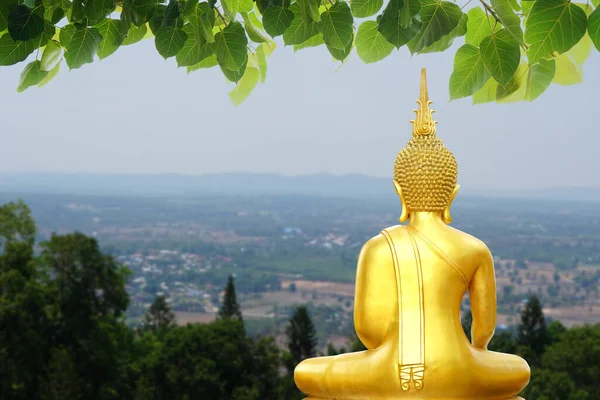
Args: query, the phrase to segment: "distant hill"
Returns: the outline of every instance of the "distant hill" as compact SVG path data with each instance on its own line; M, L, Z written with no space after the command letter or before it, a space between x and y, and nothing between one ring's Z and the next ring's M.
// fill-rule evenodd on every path
M23 193L46 193L61 194L162 196L166 195L189 196L213 194L227 194L262 195L266 194L285 195L307 195L333 197L380 197L394 195L391 179L355 174L338 175L322 174L287 176L276 174L242 173L230 173L199 175L161 174L127 174L43 173L0 173L0 192ZM580 188L519 191L470 188L463 186L460 194L464 196L518 198L542 198L562 200L575 200L600 201L600 189L586 189Z

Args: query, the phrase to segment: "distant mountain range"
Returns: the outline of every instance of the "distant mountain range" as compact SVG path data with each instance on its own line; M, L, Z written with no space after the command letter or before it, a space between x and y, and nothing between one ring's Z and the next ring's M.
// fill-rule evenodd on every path
M337 175L321 174L290 176L275 174L243 173L229 173L198 175L160 174L105 174L67 173L0 173L0 192L21 193L40 193L96 195L179 196L191 196L211 194L276 195L301 195L335 197L353 197L357 198L390 196L395 193L390 179L356 174ZM600 189L570 188L555 188L539 190L500 190L477 188L470 188L463 186L460 195L472 197L535 198L566 200L600 201Z

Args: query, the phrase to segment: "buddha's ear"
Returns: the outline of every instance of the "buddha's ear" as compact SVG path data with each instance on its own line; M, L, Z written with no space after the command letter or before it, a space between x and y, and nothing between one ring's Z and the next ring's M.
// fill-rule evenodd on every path
M405 200L400 186L397 181L393 181L395 189L400 199L402 207L402 211L399 220L400 223L404 223L408 218L408 209L407 209Z
M453 201L461 186L457 184L454 189L451 195L447 205L443 212L442 218L443 220L446 224L450 224L452 222L452 218L450 212L450 208Z

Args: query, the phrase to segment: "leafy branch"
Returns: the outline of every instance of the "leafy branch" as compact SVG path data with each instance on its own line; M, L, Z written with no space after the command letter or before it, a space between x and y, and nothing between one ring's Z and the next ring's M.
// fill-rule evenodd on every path
M553 83L567 85L580 82L582 66L594 45L600 51L600 0L580 4L565 0L479 0L480 6L463 11L472 0L460 7L453 2L441 0L320 0L222 0L217 7L216 0L1 0L0 5L0 66L26 63L18 87L19 91L35 86L44 86L57 74L63 62L70 69L80 68L98 58L106 58L121 48L152 37L158 53L165 59L175 58L177 65L191 72L207 68L220 68L226 79L236 84L230 95L234 105L243 102L259 83L266 81L267 59L275 47L274 38L295 51L324 45L332 56L343 64L354 50L364 63L378 62L404 46L413 54L449 51L457 41L464 41L457 49L449 85L451 99L472 97L473 103L530 100L537 98Z

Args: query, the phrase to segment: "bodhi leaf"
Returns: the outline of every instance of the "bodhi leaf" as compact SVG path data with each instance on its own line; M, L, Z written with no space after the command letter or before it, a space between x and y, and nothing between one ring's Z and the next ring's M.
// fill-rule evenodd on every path
M223 66L220 66L223 73L228 81L237 83L243 76L246 69L247 68L248 60L247 54L246 53L246 58L244 63L241 68L237 71L233 71L222 67Z
M275 37L283 34L291 25L292 21L294 18L294 14L290 9L279 6L273 6L268 8L263 15L263 23L265 30L271 37Z
M41 60L35 60L27 65L22 73L21 73L19 85L17 91L21 92L25 91L29 87L37 85L48 75L48 71L41 70Z
M412 22L413 17L414 17L418 14L422 7L421 0L404 0L404 3L400 11L400 27L406 28L410 26Z
M76 69L87 63L93 62L93 59L99 48L102 37L96 28L83 27L83 28L75 30L68 43L62 45L65 47L65 60L70 69Z
M124 39L122 43L122 45L129 45L134 44L142 40L146 35L148 31L148 29L146 25L139 26L141 27L132 26L127 35Z
M108 13L114 9L114 5L113 0L84 0L83 5L83 10L84 14L88 21L88 25L94 25L99 23L104 20Z
M589 36L594 44L594 45L600 52L600 7L599 7L590 15L588 23L588 30Z
M51 39L46 46L43 52L41 60L40 69L44 71L49 71L53 69L57 63L59 63L62 58L62 46L57 42Z
M409 49L413 54L418 53L451 32L458 24L463 14L459 6L453 3L447 1L431 0L423 0L422 7L420 13L421 19L423 24L420 30L414 38L407 43Z
M186 42L188 36L182 29L172 26L163 26L158 31L155 40L155 45L159 53L163 58L167 59L174 56L182 49Z
M307 22L297 14L300 12L298 5L295 3L290 6L290 10L294 12L295 17L292 22L289 28L284 32L283 37L284 43L287 45L298 45L306 41L320 32L317 24L311 21Z
M9 34L4 34L0 39L0 66L7 66L16 64L23 61L34 51L35 47L31 40L25 42L21 41L15 42Z
M552 57L555 52L561 54L572 48L584 36L587 26L587 18L583 9L567 0L536 0L526 21L525 39L530 46L528 49L527 54L530 64L535 63L543 58L547 59Z
M550 85L554 77L556 69L555 60L540 60L540 62L530 67L528 71L525 96L525 100L532 101L541 95Z
M457 50L454 62L454 69L450 78L449 87L451 100L457 99L473 95L477 91L483 87L486 82L490 79L490 74L485 67L482 57L478 48L469 44L465 44Z
M233 71L241 71L247 62L247 52L246 47L248 43L246 35L242 25L238 22L232 22L222 31L216 34L213 48L220 66L225 69Z
M494 79L490 77L483 87L476 92L472 96L472 105L479 104L488 103L496 100L496 94L498 83Z
M182 49L177 53L176 58L178 66L194 66L213 54L212 46L189 24L186 24L182 29L187 35L187 39Z
M581 66L576 65L570 58L567 53L559 56L555 59L556 67L555 74L552 82L558 84L562 85L567 86L583 82L583 72Z
M336 49L328 45L326 45L330 53L334 59L340 61L344 62L350 54L354 45L354 40L353 42L354 37L353 36L351 40L348 44L346 48L342 50Z
M100 47L97 54L100 59L104 59L114 53L119 47L123 43L123 39L120 33L122 21L110 18L106 19L96 26L102 37L100 44Z
M299 8L299 13L293 11L297 18L298 15L307 23L320 21L320 15L319 10L320 0L296 0L295 5ZM290 9L294 5L290 5Z
M518 15L514 11L511 5L505 0L492 0L492 7L502 25L506 30L519 44L523 44L523 32L521 28L521 21Z
M497 32L490 35L483 39L480 45L480 49L483 61L486 67L494 78L499 84L504 86L508 84L518 67L521 55L519 45L505 29L502 29Z
M209 7L207 2L202 2L195 7L194 11L190 14L189 19L189 23L195 28L193 29L199 30L204 38L208 43L214 43L214 37L213 28L215 24L216 19L215 10Z
M325 44L324 39L321 33L319 33L319 34L312 37L306 41L298 45L294 45L294 52L307 48L314 47L316 47Z
M321 22L319 26L325 42L328 47L339 50L346 50L348 46L352 41L353 37L353 19L350 8L345 2L336 2L333 6L321 14Z
M435 52L442 52L446 50L452 46L454 39L465 35L467 31L467 14L463 14L463 15L457 26L448 34L444 36L440 39L431 45L421 51L420 54L423 54Z
M38 85L39 89L43 87L47 84L55 77L56 77L60 70L60 67L62 59L54 66L54 68L53 69L49 71L47 75Z
M378 30L386 40L397 48L400 48L414 38L421 29L422 25L419 19L414 18L412 22L408 27L404 27L402 23L402 15L404 4L402 0L390 0L382 14L378 22ZM420 3L412 0L413 7L420 7Z
M496 92L496 103L510 103L524 100L525 96L527 73L528 68L527 63L522 62L518 67L515 73L506 86L498 85Z
M259 45L256 51L256 59L259 70L261 83L264 83L266 79L267 69L267 64L266 55L263 44Z
M492 28L495 32L502 26L496 22L492 16L487 16L481 7L475 7L470 9L468 13L467 30L465 39L465 43L478 47L483 39L492 33Z
M215 54L213 54L199 63L195 65L186 68L188 74L192 72L200 69L204 69L211 68L218 65L218 62Z
M27 41L39 37L44 29L44 21L43 16L39 15L42 12L40 8L31 9L24 5L19 5L10 12L7 19L8 23L8 31L14 40Z
M388 56L393 51L394 46L387 41L381 34L378 29L378 25L376 21L364 21L359 27L357 32L356 45L357 54L363 62L368 63L376 62L381 60Z
M248 67L245 72L242 78L237 82L236 86L229 94L229 96L235 106L237 106L243 102L248 97L258 84L259 78L259 72L257 68L252 67Z
M222 0L221 4L228 15L233 19L237 13L248 12L252 11L253 7L253 0Z
M383 0L350 0L351 11L354 17L361 18L366 18L374 15L380 10L383 5Z

